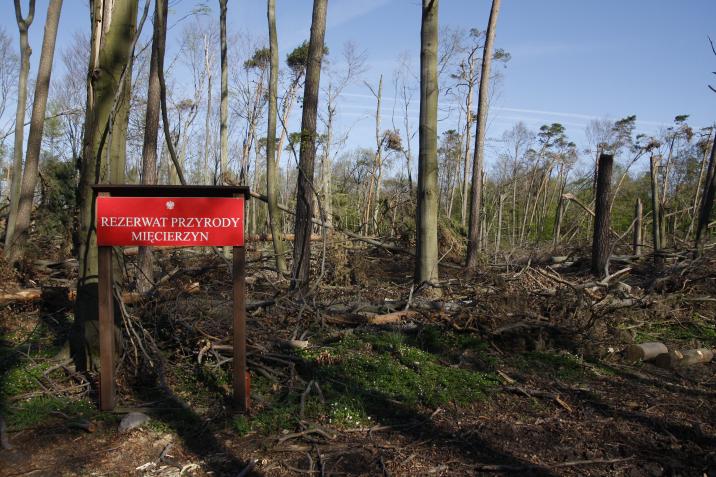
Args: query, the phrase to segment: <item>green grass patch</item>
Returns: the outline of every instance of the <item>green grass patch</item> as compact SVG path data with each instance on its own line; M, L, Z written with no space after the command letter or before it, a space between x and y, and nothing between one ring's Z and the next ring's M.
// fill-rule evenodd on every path
M22 394L41 389L41 387L38 381L43 378L43 374L50 367L49 363L43 362L34 364L30 363L21 364L7 371L0 379L2 386L0 390L0 398L5 398Z
M569 354L558 354L543 352L527 352L513 358L513 365L524 372L532 372L556 378L565 381L577 381L584 378L587 370L581 363L579 357Z
M96 417L99 415L95 405L89 401L83 400L77 400L63 397L39 396L17 403L9 408L9 412L7 416L7 423L10 428L16 430L35 426L45 421L52 416L52 411L59 411L71 417L83 417L88 419Z
M637 343L653 341L679 341L683 342L692 341L700 341L704 346L711 347L716 347L716 328L713 324L707 323L697 316L695 316L688 322L681 324L674 323L664 324L657 324L641 328L636 332L635 339Z
M426 406L433 407L451 402L464 404L483 398L486 390L495 385L496 381L492 375L446 365L437 355L406 343L418 338L408 338L396 333L366 333L358 335L347 336L336 343L320 348L304 351L303 356L313 367L316 377L322 382L330 382L334 386L343 387L346 395L354 396L362 400L366 408L370 407L367 402L378 403L386 399L413 406ZM433 338L429 338L431 346L437 346Z
M487 390L496 385L497 381L493 375L452 366L447 355L434 354L426 349L453 353L462 349L483 350L485 346L476 340L451 334L441 335L436 328L421 336L410 336L392 332L364 333L347 336L319 347L296 352L305 360L300 372L305 380L313 379L319 383L325 400L321 401L314 389L306 397L303 420L343 429L373 426L375 420L390 416L397 406L402 411L407 409L432 408L449 403L467 404L483 398ZM299 427L302 388L289 390L260 376L252 376L253 416L233 416L230 426L241 436L254 432L262 434L278 434L285 430L294 431Z

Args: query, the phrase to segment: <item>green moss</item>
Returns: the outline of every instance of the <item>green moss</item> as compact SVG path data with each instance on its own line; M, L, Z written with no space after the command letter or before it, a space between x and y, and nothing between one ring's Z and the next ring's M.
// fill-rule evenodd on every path
M513 359L513 364L522 370L528 372L535 372L541 374L545 374L566 381L577 381L583 378L586 372L585 368L576 356L568 354L556 354L544 352L527 352Z
M420 405L433 407L451 402L466 403L483 398L485 390L494 385L495 381L491 375L443 365L436 355L406 344L403 337L394 333L380 333L349 336L330 346L306 352L302 356L314 365L316 376L323 381L332 381L342 383L349 394L366 399L385 398L413 406Z

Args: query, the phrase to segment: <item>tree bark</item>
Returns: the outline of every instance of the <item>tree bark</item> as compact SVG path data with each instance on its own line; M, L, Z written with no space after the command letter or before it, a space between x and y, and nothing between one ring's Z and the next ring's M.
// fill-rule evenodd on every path
M380 199L382 183L383 155L382 157L383 141L381 135L381 113L383 77L381 73L379 81L378 90L376 96L377 101L375 121L376 133L376 149L374 171L375 169L375 192L373 206L372 216L370 220L372 230L374 234L378 235L378 219L380 204Z
M473 120L472 115L472 107L474 84L474 74L475 62L474 53L469 56L469 65L468 72L469 76L467 80L468 91L466 97L466 115L465 138L465 150L463 162L462 192L461 217L461 223L462 227L466 227L467 221L468 191L469 160L471 145L471 129Z
M716 195L716 138L712 145L707 174L702 197L698 224L696 232L696 243L697 247L701 245L702 237L707 230L714 203L714 198Z
M24 128L27 99L27 81L29 76L31 49L28 39L29 28L34 18L35 0L30 0L28 14L23 20L22 16L20 0L15 0L15 11L20 40L20 64L14 138L13 162L10 191L10 204L5 234L5 249L7 250L11 243L14 233L20 196L20 192L22 179Z
M425 282L432 283L438 281L438 240L437 236L439 199L438 182L437 133L438 83L437 64L438 38L438 0L422 0L422 11L420 73L419 155L417 196L416 239L416 266L414 279L415 283L420 284Z
M610 199L611 179L613 164L613 156L608 154L602 154L599 159L595 205L595 213L594 228L592 244L592 273L597 276L604 277L608 274L608 263L610 251Z
M635 206L635 214L633 236L633 254L636 256L640 256L642 247L642 234L643 212L643 206L640 198L637 198Z
M157 153L160 107L159 56L159 45L166 33L166 29L163 23L163 5L166 0L156 0L155 4L153 36L149 75L144 137L142 153L142 171L141 184L157 184ZM152 286L153 278L153 256L149 247L139 247L138 258L139 265L138 288L139 292L145 292Z
M661 231L660 222L661 216L660 207L661 203L659 198L658 185L658 168L660 160L659 156L651 156L650 161L651 188L652 210L652 229L654 253L655 257L661 249Z
M79 205L80 209L79 226L79 266L75 320L72 331L71 348L76 365L81 370L95 369L99 366L98 337L98 254L94 224L94 198L91 185L108 180L107 172L111 167L103 167L103 149L111 147L105 141L109 134L110 118L123 73L130 63L137 15L137 0L115 0L111 6L103 0L93 0L90 4L92 30L87 91L87 103L83 143L83 155L80 166ZM166 1L164 11L166 25ZM160 60L159 69L160 76L162 66ZM117 330L116 336L122 337ZM122 316L115 312L116 317Z
M213 58L210 52L210 43L206 33L204 37L205 45L205 64L207 80L207 110L205 118L205 128L204 147L202 165L202 170L198 177L203 183L208 184L209 180L208 168L209 162L209 155L212 135L211 130L212 102L212 78Z
M278 44L275 16L275 0L268 0L267 13L270 49L270 63L268 110L267 143L266 149L267 159L267 192L269 219L276 264L276 270L279 275L288 274L284 254L284 244L281 237L280 222L281 216L278 207L278 190L279 170L277 162L276 145L276 129L278 76L279 71Z
M472 183L466 264L467 267L473 267L477 265L480 242L480 225L482 182L482 172L484 160L484 153L485 131L487 123L488 96L489 90L490 72L495 31L500 7L500 0L493 0L486 36L486 41L483 55L478 98L477 124L476 128L475 147L473 160Z
M324 49L324 41L326 25L327 0L314 0L309 46L308 61L304 91L299 166L297 184L297 193L294 248L293 253L292 288L307 292L310 276L310 239L312 227L314 184L314 173L316 149L316 129L317 111L321 66Z
M51 0L48 7L42 46L39 63L33 103L24 169L20 191L15 229L10 244L10 248L5 251L7 259L11 262L19 261L23 253L22 246L26 239L26 234L29 227L35 190L37 183L43 130L57 34L59 21L62 5L62 0Z
M228 69L227 46L227 28L226 24L227 8L227 0L219 0L220 6L220 39L221 57L220 61L221 65L221 89L220 112L220 177L219 184L224 184L228 174Z

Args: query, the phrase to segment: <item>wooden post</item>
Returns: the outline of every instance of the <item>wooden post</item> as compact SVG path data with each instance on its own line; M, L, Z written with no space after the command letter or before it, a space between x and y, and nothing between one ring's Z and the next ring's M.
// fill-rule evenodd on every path
M245 413L249 410L250 405L249 398L249 383L247 378L246 357L247 353L246 344L246 322L245 299L245 247L233 247L233 268L232 272L233 280L233 347L234 351L233 364L233 385L234 399L240 412Z
M660 208L660 203L658 189L658 169L660 160L660 156L651 156L650 161L651 186L652 204L652 228L653 238L654 256L656 257L661 249L660 222L661 215Z
M115 405L114 356L114 315L113 292L112 259L112 247L103 246L98 248L98 285L99 317L100 359L100 409L104 411L112 410ZM109 195L105 193L99 193L104 196Z
M633 237L633 254L636 256L640 256L642 247L642 232L643 210L641 199L637 198L635 206L635 215Z
M595 212L594 229L592 247L592 270L593 274L602 277L606 276L610 249L610 199L611 179L613 164L613 155L609 154L601 154L599 159L595 207Z

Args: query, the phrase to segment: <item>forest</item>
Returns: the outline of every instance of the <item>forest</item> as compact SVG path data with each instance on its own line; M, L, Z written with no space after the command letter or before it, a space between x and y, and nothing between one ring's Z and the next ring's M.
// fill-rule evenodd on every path
M355 40L330 44L331 20L357 6L342 1L211 0L13 0L0 9L7 19L0 29L0 476L220 476L359 475L716 476L716 124L702 124L686 99L668 124L644 121L637 110L617 118L565 114L546 121L500 119L500 97L523 54L501 44L500 31L510 20L499 0L475 2L469 29L443 20L454 12L449 0L421 0L400 5L420 22L410 27L410 52L384 45L392 61L375 60L361 44L373 33L357 30ZM243 246L99 246L98 189L121 185L170 190L247 190L241 217L216 224L243 228ZM716 100L716 46L703 30L703 75L704 102ZM232 337L238 270L245 275L246 354ZM233 368L245 359L248 402L238 404ZM249 9L260 9L262 23L245 32L233 22ZM286 17L299 14L308 35L287 48L283 37L298 38ZM102 375L116 391L116 406L103 408ZM209 234L172 231L150 236L195 241ZM110 375L99 353L103 335L113 346ZM101 307L114 311L105 336L99 323ZM62 27L69 16L80 16L78 31ZM100 277L109 270L113 279L103 288ZM586 122L577 129L569 118Z

